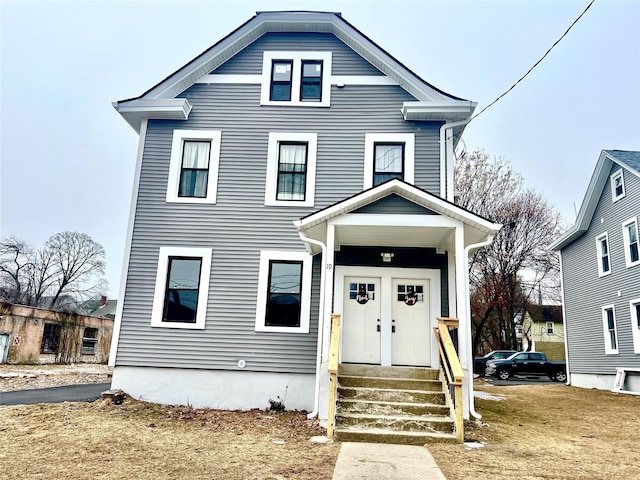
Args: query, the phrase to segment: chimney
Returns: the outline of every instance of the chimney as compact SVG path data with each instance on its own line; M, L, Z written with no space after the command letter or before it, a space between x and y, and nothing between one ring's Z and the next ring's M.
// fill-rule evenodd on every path
M100 305L101 307L105 305L107 301L107 297L104 295L102 295L100 301Z

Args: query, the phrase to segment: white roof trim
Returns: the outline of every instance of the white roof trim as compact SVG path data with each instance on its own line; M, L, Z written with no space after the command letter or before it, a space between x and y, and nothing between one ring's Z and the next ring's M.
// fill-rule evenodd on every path
M427 83L404 66L335 13L313 12L264 12L258 14L215 45L175 72L142 95L137 99L164 99L173 98L210 73L229 59L266 33L273 32L321 32L332 33L383 73L394 80L408 92L419 100L446 105L450 102L455 104L468 102L454 97L438 90Z
M419 121L430 120L435 120L458 121L467 119L473 113L478 103L465 100L461 101L452 100L448 102L426 102L422 101L416 102L404 102L402 108L402 113L405 120L415 120Z
M636 175L639 175L634 169L627 165L605 150L602 150L596 165L575 222L570 228L557 239L549 245L549 249L554 250L560 250L581 236L588 229L602 192L609 178L609 173L613 164L617 164Z
M187 99L179 98L174 99L165 99L159 100L137 99L129 100L118 102L113 102L114 107L138 133L140 130L141 121L145 119L168 119L187 120L192 107Z
M412 202L437 213L460 221L486 234L496 234L502 226L489 221L444 200L398 180L393 180L363 192L302 219L293 222L299 231L304 231L319 224L374 202L391 194L396 194Z

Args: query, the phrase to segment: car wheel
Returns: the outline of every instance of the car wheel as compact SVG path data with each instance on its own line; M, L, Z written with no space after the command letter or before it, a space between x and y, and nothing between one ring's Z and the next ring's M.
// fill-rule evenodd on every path
M501 380L508 380L510 377L511 376L509 371L505 369L499 369L497 373L497 377Z
M558 371L553 374L552 380L554 380L558 382L566 382L567 378L567 376L565 372L563 371Z

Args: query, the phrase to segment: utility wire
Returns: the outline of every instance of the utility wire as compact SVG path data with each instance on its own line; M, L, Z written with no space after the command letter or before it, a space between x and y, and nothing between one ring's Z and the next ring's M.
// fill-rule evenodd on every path
M495 99L495 100L485 107L478 113L473 116L467 124L467 125L476 118L506 95L512 90L540 64L547 56L551 51L568 33L573 27L583 16L589 9L593 4L596 0L591 0L591 1L584 10L573 22L562 35L544 54L534 65L507 90Z

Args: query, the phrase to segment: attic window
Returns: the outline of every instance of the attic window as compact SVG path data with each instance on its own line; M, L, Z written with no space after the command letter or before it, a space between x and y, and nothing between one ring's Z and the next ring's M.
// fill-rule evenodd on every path
M611 175L611 179L612 197L614 203L619 200L625 196L625 191L623 173L622 169L621 169Z
M331 52L267 51L263 55L263 62L261 96L260 105L330 107L331 75Z

